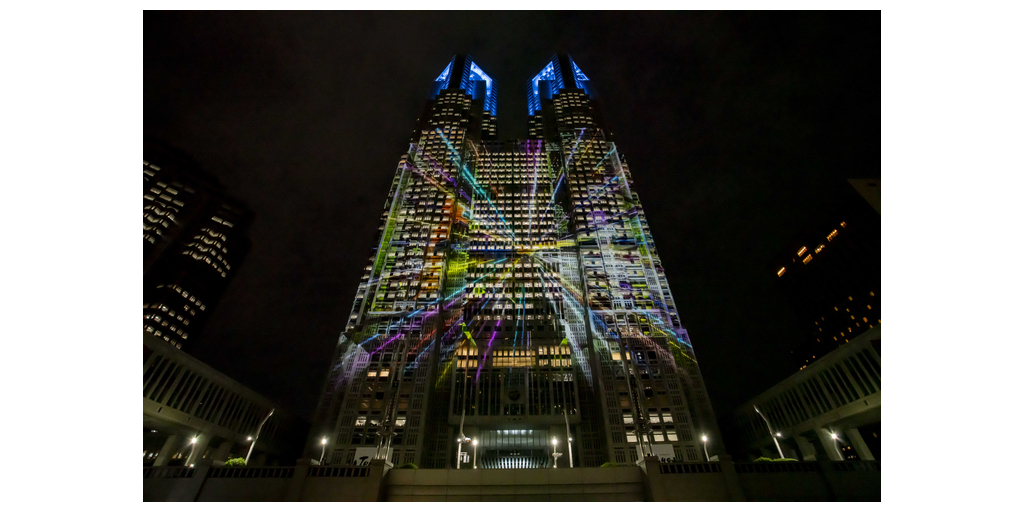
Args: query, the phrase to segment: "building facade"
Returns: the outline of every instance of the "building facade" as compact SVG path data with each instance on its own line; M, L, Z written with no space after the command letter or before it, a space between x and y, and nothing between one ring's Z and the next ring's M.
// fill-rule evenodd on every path
M880 327L881 249L880 192L874 197L858 193L860 188L870 190L869 182L878 190L879 180L851 180L838 188L831 210L814 214L818 221L804 231L790 244L791 250L777 258L773 265L780 287L792 306L803 329L803 339L798 341L791 353L794 369L803 369L828 353L870 329Z
M221 185L212 177L205 173L195 161L181 153L154 142L147 141L144 147L144 192L143 199L144 221L144 331L164 340L177 348L188 350L250 248L247 232L253 216L243 203L226 195Z
M868 330L850 342L827 354L785 380L760 394L734 411L731 418L737 444L731 448L752 457L765 456L778 459L780 450L785 457L803 460L876 460L880 458L881 410L880 359L881 327Z
M529 140L500 141L496 139L497 85L469 56L455 56L436 81L407 152L401 158L382 214L378 240L367 263L345 330L340 337L311 432L307 453L319 454L321 438L328 438L329 463L342 464L379 458L431 468L520 468L631 463L646 455L683 462L704 460L703 435L711 454L721 453L720 437L688 335L681 322L628 168L594 106L590 81L568 55L555 56L527 83Z
M143 466L201 466L222 463L230 458L251 456L250 463L254 465L292 465L301 453L309 424L276 406L268 399L169 344L163 339L144 332L143 339L146 354L143 369Z

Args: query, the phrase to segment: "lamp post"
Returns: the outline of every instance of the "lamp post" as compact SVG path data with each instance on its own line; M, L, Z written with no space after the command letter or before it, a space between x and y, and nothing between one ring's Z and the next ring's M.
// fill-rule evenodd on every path
M258 439L258 437L264 425L269 418L274 412L276 408L272 408L269 412L263 419L259 425L256 434L251 438L252 440L249 451L247 453L245 460L245 464L247 465L252 452Z
M323 437L321 441L322 447L322 452L319 463L321 465L323 465L323 461L325 454L327 439L326 437Z
M473 452L473 469L477 469L477 445L478 443L476 439L473 439L472 442L474 454Z
M702 435L702 440L706 458L706 461L710 462L710 460L707 449L707 441L708 439L706 435Z
M839 449L838 442L838 436L839 435L834 432L830 432L833 441L837 452L843 460L845 458Z
M465 436L461 432L457 440L458 441L457 450L457 460L456 469L461 469L461 463L462 455L461 448L464 443L468 443L472 441L472 439Z
M185 463L186 466L191 466L190 462L194 453L195 444L197 443L198 437L199 436L194 436L190 441L190 453Z
M557 438L553 438L552 440L553 448L552 457L553 455L554 463L553 468L557 468L557 458L561 456L563 454L557 451L557 446L558 442Z
M775 445L779 454L779 458L784 458L783 451L782 453L781 447L778 442L777 437L781 437L781 433L776 433L771 436ZM772 434L772 430L768 421L761 412L755 404L754 409L758 414L764 421L769 431L770 435Z

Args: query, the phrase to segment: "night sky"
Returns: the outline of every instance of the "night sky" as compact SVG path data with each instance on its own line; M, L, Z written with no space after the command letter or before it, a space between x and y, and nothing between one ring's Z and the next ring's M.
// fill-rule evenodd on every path
M395 170L433 81L454 53L468 53L498 84L499 138L526 137L526 82L557 51L567 51L591 80L620 151L628 160L683 322L690 335L717 414L722 415L795 371L787 355L800 336L797 320L776 285L772 261L828 205L833 192L847 178L880 178L880 13L452 13L144 13L144 134L188 152L255 212L251 250L197 342L193 355L309 420L334 347L345 324Z

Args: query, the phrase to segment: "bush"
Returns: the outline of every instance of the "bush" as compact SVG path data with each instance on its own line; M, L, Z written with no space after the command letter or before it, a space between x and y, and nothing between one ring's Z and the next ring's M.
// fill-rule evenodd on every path
M224 464L225 467L242 467L246 466L245 458L238 457L227 460Z
M796 459L788 458L781 458L775 459L768 457L759 457L752 462L796 462Z
M403 465L398 468L399 469L418 469L417 465L411 462Z
M619 463L607 462L603 464L599 467L605 468L614 467L629 467L632 465L624 463Z

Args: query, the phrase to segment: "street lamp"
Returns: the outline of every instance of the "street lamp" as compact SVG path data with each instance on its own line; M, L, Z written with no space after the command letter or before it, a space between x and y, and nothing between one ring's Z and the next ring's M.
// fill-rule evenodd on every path
M273 407L269 412L263 419L259 425L256 434L251 438L252 440L249 451L247 453L245 460L245 464L247 465L252 452L258 439L258 437L263 427L267 420L271 417L275 410Z
M771 438L775 444L779 454L780 458L784 458L783 453L777 439L778 437L782 437L780 433L775 433L775 436ZM755 404L754 409L762 418L766 424L770 434L773 432L768 421L761 412Z
M562 454L561 453L557 451L557 446L558 442L557 438L553 438L552 440L553 448L552 457L553 455L554 463L553 468L557 468L557 458L561 456Z
M322 452L320 460L320 465L323 465L323 461L325 454L327 439L326 437L323 437L321 441L322 447Z
M842 460L844 458L840 450L839 451L838 440L838 436L839 435L834 432L830 432L833 441L837 452L840 456Z
M194 436L190 441L190 454L186 460L186 465L190 465L190 462L194 453L195 445L198 439L198 436Z
M704 448L706 459L706 461L710 462L710 460L707 449L707 443L708 439L706 435L702 435L702 440Z
M473 469L477 469L477 445L478 443L476 439L473 439L472 442L474 452L473 457Z

